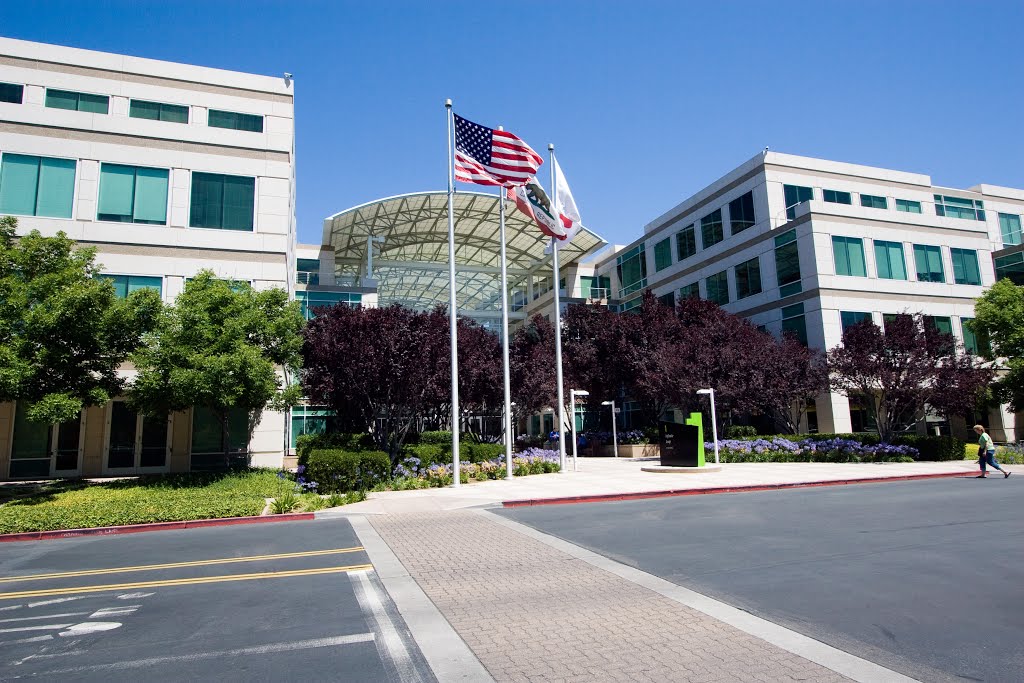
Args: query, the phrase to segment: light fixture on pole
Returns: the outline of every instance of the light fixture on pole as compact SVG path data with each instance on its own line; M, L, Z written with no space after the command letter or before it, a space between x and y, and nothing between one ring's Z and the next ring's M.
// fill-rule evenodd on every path
M570 407L572 426L572 448L573 470L578 472L577 441L576 422L575 399L577 396L584 397L589 396L589 392L584 390L570 389Z
M617 441L616 414L617 410L614 399L610 401L605 401L600 405L610 405L612 410L612 423L613 447L614 457L618 458Z
M713 388L696 390L697 395L708 395L710 399L711 413L715 459L715 464L719 465L719 446L717 434L717 429L715 405L714 390Z

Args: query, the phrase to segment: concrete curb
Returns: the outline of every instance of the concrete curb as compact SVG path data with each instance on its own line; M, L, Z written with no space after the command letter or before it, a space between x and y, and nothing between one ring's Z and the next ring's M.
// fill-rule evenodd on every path
M513 500L503 501L502 506L506 508L546 505L553 505L635 500L642 499L727 493L736 493L785 489L873 483L959 477L964 478L971 477L965 471L945 473L932 473L928 474L817 481L811 482L746 485L720 487L685 489L673 489L656 491L604 494L548 498Z
M240 517L152 523L79 529L42 531L7 534L0 534L0 543L5 542L31 541L103 535L111 535L220 526L314 520L314 513L292 513L276 515Z

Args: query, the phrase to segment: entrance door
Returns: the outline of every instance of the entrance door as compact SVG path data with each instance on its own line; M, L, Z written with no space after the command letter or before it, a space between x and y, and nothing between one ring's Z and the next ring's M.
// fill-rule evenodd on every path
M52 425L30 422L25 414L26 406L19 402L16 408L9 475L13 479L23 479L76 476L80 473L84 431L83 427L84 413L67 422Z
M80 474L80 466L83 429L82 423L84 418L80 417L54 426L54 435L53 441L55 445L52 456L53 472L54 476L72 476Z
M112 401L107 410L107 444L104 465L104 474L131 474L167 471L168 459L168 435L170 427L169 418L146 416L135 413L124 401Z

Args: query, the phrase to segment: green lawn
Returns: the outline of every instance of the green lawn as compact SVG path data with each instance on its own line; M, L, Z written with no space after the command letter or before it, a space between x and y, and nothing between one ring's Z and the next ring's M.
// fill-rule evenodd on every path
M44 484L36 487L5 487L0 499L9 501L0 506L0 533L82 528L166 521L177 521L259 515L265 507L265 499L277 496L281 483L273 470L255 470L239 473L204 473L164 475L99 483L76 481L63 481Z

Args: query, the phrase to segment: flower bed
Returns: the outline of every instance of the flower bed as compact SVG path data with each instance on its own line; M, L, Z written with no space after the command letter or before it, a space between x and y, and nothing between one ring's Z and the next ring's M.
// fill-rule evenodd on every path
M912 462L919 456L916 448L904 445L878 444L865 444L853 439L836 438L824 439L806 439L795 441L781 437L748 440L719 440L720 461L726 463L756 462ZM709 442L704 445L709 452L713 450L715 444Z
M453 463L435 463L423 468L419 459L411 456L396 467L394 480L382 484L381 490L390 490L410 488L424 488L450 485L453 481ZM537 448L529 448L513 456L513 476L520 476L555 472L559 471L559 456L557 451ZM506 478L507 472L505 457L503 455L476 463L464 462L460 463L460 482L481 481Z

